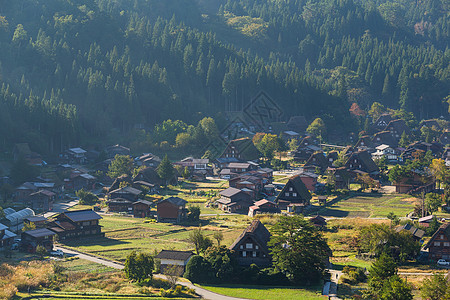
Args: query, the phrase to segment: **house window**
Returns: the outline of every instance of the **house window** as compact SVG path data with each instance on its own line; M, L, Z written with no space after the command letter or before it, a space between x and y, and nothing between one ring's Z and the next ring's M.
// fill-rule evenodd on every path
M293 188L291 187L290 186L289 191L293 191Z
M240 249L243 249L243 245L240 245Z
M253 249L253 244L251 243L246 243L246 249Z
M287 193L286 191L285 196L287 196L288 198L289 194L288 191Z
M242 257L246 257L246 251L243 251L242 253Z
M440 239L443 240L444 239L444 235L440 235Z
M434 242L434 246L440 246L440 242Z
M255 245L255 249L258 250L259 248L259 246L257 245Z
M449 247L450 246L450 242L444 242L444 247Z
M257 256L257 252L255 251L253 251L252 254L253 257L256 257Z
M293 195L293 197L296 197L297 195L298 194L294 192Z

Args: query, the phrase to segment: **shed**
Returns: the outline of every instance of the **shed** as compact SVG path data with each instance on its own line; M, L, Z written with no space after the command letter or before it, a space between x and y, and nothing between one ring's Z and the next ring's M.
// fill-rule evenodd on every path
M161 273L165 274L168 270L167 268L173 266L178 267L180 272L180 276L184 273L185 267L189 261L190 259L194 254L190 251L184 251L166 250L162 250L159 254L155 256L155 258L160 259L161 263L161 268L160 266Z

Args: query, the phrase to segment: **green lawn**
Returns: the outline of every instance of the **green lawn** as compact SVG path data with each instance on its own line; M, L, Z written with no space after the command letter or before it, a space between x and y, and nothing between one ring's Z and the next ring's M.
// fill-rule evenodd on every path
M408 195L390 194L367 194L369 195L351 197L344 199L338 201L332 205L319 210L319 214L323 216L346 217L358 217L365 218L386 217L389 212L393 212L400 217L404 217L409 212L413 211L416 199Z
M269 300L273 299L294 300L300 299L304 300L313 299L326 299L326 296L321 296L322 286L317 286L307 289L303 289L287 287L254 286L250 285L225 285L221 286L215 285L202 285L202 287L216 293L234 297L252 299L260 299Z

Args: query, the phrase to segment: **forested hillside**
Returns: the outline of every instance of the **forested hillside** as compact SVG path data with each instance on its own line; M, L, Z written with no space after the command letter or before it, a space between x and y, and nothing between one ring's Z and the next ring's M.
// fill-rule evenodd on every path
M443 0L408 1L305 0L166 0L22 0L12 1L0 0L0 115L1 148L8 150L13 142L30 142L33 149L46 153L57 153L66 147L93 141L100 142L113 132L128 133L136 127L150 128L167 119L180 119L192 125L205 116L220 117L224 112L241 110L259 90L264 89L279 105L287 118L293 115L305 115L310 122L319 115L332 128L343 135L356 129L357 121L351 118L348 110L354 101L366 110L374 100L392 108L412 111L418 119L447 115L448 105L445 98L449 93L449 36L448 3Z

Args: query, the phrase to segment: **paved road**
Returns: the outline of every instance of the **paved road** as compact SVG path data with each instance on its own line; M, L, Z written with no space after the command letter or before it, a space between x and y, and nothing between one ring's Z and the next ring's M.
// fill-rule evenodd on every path
M59 213L63 212L79 203L79 199L74 199L76 200L70 200L59 202L54 204L53 207L52 211L47 211L49 212L44 213L44 217L48 218L58 213Z
M64 247L59 246L55 246L56 249L77 257L100 264L113 268L121 270L125 267L123 264L111 261L98 257L71 250ZM177 283L179 284L195 290L195 292L199 295L204 299L217 300L246 300L241 298L236 298L218 294L202 288L192 284L192 283L184 281L178 281ZM159 278L166 279L165 275L158 274L154 274L154 278Z
M337 297L337 292L338 282L341 275L343 274L342 271L335 270L331 269L329 269L329 271L331 275L331 282L330 286L329 293L328 292L329 299L335 300L339 300L342 298Z

